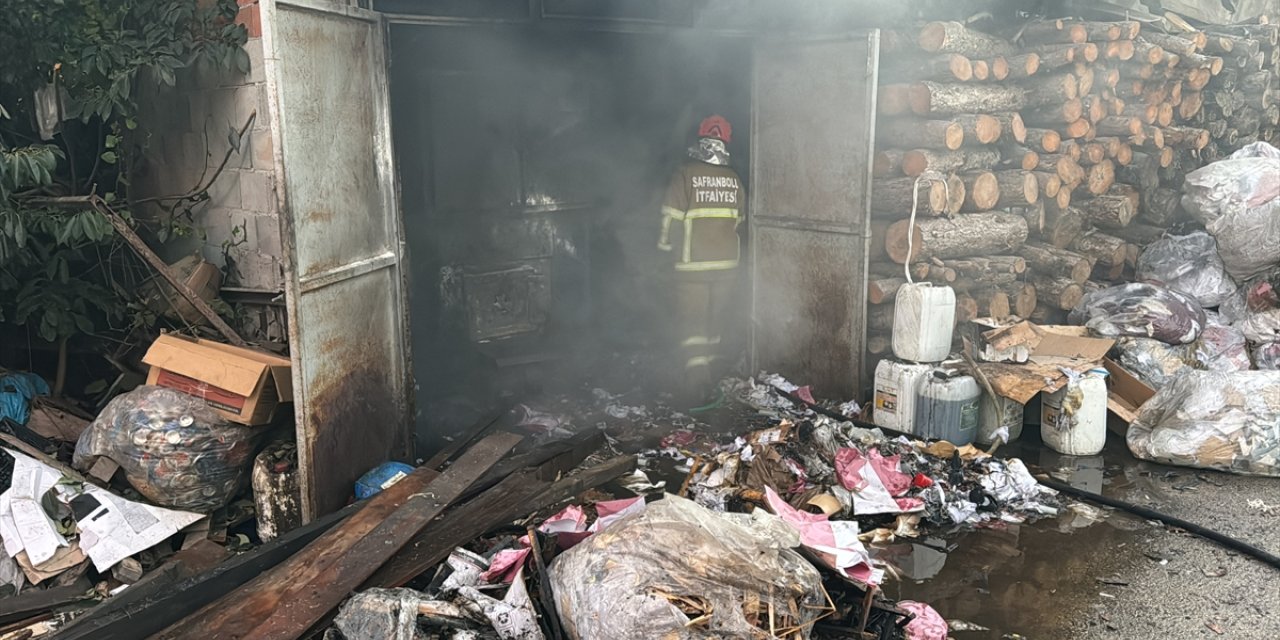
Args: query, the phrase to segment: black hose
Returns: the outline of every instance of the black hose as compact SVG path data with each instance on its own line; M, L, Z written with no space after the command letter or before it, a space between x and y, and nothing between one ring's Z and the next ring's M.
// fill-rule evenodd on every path
M1066 494L1088 501L1123 510L1148 519L1156 520L1168 525L1182 529L1236 551L1251 556L1268 564L1274 568L1280 569L1280 557L1252 545L1199 525L1131 503L1084 490L1072 486L1046 477L1036 477L1041 484Z

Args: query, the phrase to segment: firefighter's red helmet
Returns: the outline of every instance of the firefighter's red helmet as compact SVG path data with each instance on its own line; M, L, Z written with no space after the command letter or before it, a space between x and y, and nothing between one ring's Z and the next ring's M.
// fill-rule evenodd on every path
M717 115L713 115L703 120L699 126L698 135L699 138L715 138L727 143L731 143L732 128L729 122L721 116Z

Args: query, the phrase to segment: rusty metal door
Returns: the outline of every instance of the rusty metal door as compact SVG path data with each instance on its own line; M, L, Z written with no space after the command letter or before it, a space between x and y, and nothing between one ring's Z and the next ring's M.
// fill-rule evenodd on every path
M865 335L865 287L868 262L871 168L874 135L878 30L839 38L759 44L754 52L749 224L752 267L752 369L778 372L801 384L812 384L820 394L834 398L854 398L860 392Z
M265 69L276 166L277 193L285 252L287 301L295 393L295 408L304 513L308 520L343 506L358 475L404 448L410 431L407 305L402 260L404 251L390 133L384 23L378 14L332 0L262 0L261 5Z

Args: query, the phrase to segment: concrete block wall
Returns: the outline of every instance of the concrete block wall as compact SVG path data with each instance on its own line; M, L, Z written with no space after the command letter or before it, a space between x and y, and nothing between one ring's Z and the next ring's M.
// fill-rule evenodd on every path
M246 48L251 63L248 73L224 72L207 68L192 68L179 76L175 87L147 86L139 97L142 114L138 139L144 146L143 160L135 174L131 195L136 199L186 193L211 177L230 150L230 161L209 188L209 200L192 207L192 223L201 232L196 236L169 241L158 249L170 262L196 251L225 271L225 285L272 291L283 291L282 247L276 201L272 137L269 124L256 0L241 0L241 20L251 32ZM240 130L251 117L255 118L235 151L229 133ZM152 207L138 214L156 219L164 215L162 209Z

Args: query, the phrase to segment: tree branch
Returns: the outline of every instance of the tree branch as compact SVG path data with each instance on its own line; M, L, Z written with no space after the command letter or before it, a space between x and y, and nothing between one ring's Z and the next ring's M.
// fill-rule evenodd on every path
M197 196L206 193L227 166L232 156L240 151L234 147L230 147L214 173L203 186L199 186L184 194L172 196L158 196L129 201L130 206L153 202L197 200ZM243 140L245 134L256 119L256 109L250 115L238 133L239 140Z

